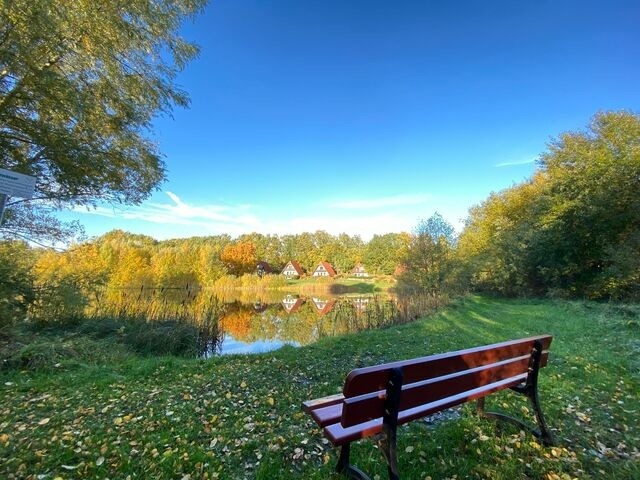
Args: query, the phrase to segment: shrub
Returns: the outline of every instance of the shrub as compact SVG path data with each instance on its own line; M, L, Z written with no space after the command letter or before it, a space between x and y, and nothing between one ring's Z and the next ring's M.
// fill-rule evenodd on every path
M187 357L194 357L197 355L198 337L198 331L196 327L182 322L169 321L167 322L148 322L132 324L125 330L123 341L129 348L137 353L144 355L171 355Z
M31 270L32 253L27 245L23 242L0 242L0 328L8 326L25 317L28 306L33 298L33 281Z
M84 317L84 310L87 304L87 300L82 292L81 285L73 277L69 276L64 278L52 279L45 285L40 286L35 292L35 300L29 307L29 317L38 324L78 324Z
M82 322L78 327L78 333L92 337L92 338L101 339L115 335L124 328L125 324L124 322L111 318L95 318Z
M78 336L73 338L62 339L58 338L45 338L32 341L26 345L15 345L11 352L4 356L2 363L3 368L16 368L32 370L47 370L84 364L102 364L124 359L128 355L121 346L108 342L95 341L87 337Z

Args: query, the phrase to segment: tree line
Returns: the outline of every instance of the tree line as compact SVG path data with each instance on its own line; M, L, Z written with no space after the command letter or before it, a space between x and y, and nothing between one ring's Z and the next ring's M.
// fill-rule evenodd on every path
M0 302L0 314L17 319L28 310L50 316L61 315L70 304L80 308L97 292L104 289L197 287L210 288L242 285L228 280L239 277L255 276L257 263L261 261L269 263L277 276L289 260L297 260L309 274L323 260L333 264L339 274L348 274L358 262L363 262L371 274L391 276L405 257L412 237L407 233L392 233L374 236L368 243L359 237L342 234L335 236L323 231L281 236L252 233L233 239L228 235L158 241L148 236L115 230L93 240L73 245L63 252L32 246L23 241L0 241L0 295L7 299ZM261 281L266 285L275 283L266 278Z
M202 11L207 0L178 0L150 5L144 0L133 0L115 5L98 2L68 2L16 0L5 4L0 16L0 168L38 177L34 200L9 199L0 230L0 319L19 317L25 305L62 304L74 296L74 285L165 285L193 283L210 286L222 278L241 276L253 270L257 260L269 262L277 269L293 258L309 271L322 259L331 262L339 272L346 272L361 260L372 274L393 274L401 265L398 287L409 291L480 291L509 296L553 296L600 299L640 299L640 116L628 111L597 113L585 130L560 134L539 156L536 172L528 180L492 195L471 209L460 236L437 214L419 223L414 232L379 235L367 242L344 234L335 237L323 231L286 236L250 234L234 239L227 236L157 242L149 237L116 231L89 242L76 244L62 254L31 247L35 243L69 242L82 229L77 223L65 224L54 216L58 209L107 203L140 204L166 177L165 165L155 142L150 141L153 117L170 114L175 106L188 107L189 99L174 81L179 72L198 54L198 47L180 36L181 25ZM60 287L49 299L43 294L54 287Z
M620 111L597 113L584 131L565 132L549 143L547 150L540 155L535 173L526 181L490 196L485 201L471 209L465 228L458 240L457 251L461 279L476 289L512 296L555 296L600 299L640 299L640 116L631 112Z
M63 252L30 247L25 242L7 241L0 243L0 309L3 316L12 317L24 312L24 305L40 301L34 292L54 286L69 286L68 295L93 285L118 287L145 286L162 288L189 283L211 288L222 278L254 273L258 261L267 261L278 273L289 260L296 260L309 272L323 259L332 263L339 273L347 273L359 262L363 262L370 273L382 275L398 274L398 290L413 292L458 292L470 290L509 296L548 296L574 298L640 300L640 127L640 116L629 112L599 112L585 130L565 133L550 142L547 150L540 155L536 172L526 181L490 195L486 200L471 208L463 231L457 237L451 226L437 213L419 223L414 232L377 235L365 243L360 237L343 234L335 236L323 231L282 236L251 233L233 239L227 235L159 241L147 236L113 231L91 241L75 245ZM58 293L58 301L64 304L64 296Z

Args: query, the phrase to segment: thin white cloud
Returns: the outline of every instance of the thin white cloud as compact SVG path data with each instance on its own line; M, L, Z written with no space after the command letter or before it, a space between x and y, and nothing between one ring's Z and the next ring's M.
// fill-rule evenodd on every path
M532 157L526 159L510 161L499 163L495 165L494 166L498 168L512 166L522 165L534 163L536 161L537 157Z
M350 199L331 202L328 207L340 209L351 209L355 210L360 209L376 209L403 206L417 205L424 204L432 200L433 196L426 194L415 194L411 195L399 195L393 196L362 199Z
M225 234L235 237L239 235L253 232L282 235L324 230L333 235L343 234L358 235L367 242L373 235L393 232L412 231L420 219L434 213L424 208L424 204L431 200L431 196L423 195L389 197L370 200L352 200L348 202L338 202L342 209L329 214L326 208L321 207L320 211L310 209L308 214L293 216L259 209L259 218L254 212L257 208L246 204L234 205L194 205L186 203L177 195L171 192L165 192L170 201L166 203L155 202L125 209L109 208L102 206L89 210L76 208L77 212L105 217L104 226L110 225L109 229L122 228L129 231L148 234L160 239ZM459 230L462 213L454 209L450 212L440 212ZM394 206L409 206L409 209L397 210Z
M171 199L172 203L164 203L150 202L140 206L123 209L100 206L93 209L87 210L81 207L75 209L75 211L111 218L120 218L130 220L139 220L154 223L160 223L170 225L206 225L212 222L227 224L249 225L256 224L258 218L246 213L251 207L247 205L232 206L222 205L206 205L198 206L190 205L182 201L178 195L168 191L164 193Z

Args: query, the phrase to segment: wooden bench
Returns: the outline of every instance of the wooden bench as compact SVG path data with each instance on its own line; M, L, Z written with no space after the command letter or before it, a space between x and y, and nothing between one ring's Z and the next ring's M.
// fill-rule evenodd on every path
M366 480L370 478L350 463L350 442L376 435L387 463L390 480L398 479L396 444L397 426L472 400L477 400L477 410L479 414L513 423L530 431L548 445L553 444L553 437L546 424L539 404L537 386L539 369L547 364L549 347L552 339L549 334L408 360L355 369L348 374L341 394L303 402L303 408L323 430L326 437L341 450L336 470L350 478ZM484 396L504 389L510 389L527 397L532 404L539 431L520 421L502 414L484 411Z

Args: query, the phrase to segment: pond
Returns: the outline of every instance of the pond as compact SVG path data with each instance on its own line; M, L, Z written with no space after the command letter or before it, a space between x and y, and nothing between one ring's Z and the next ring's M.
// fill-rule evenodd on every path
M110 315L125 318L138 318L147 321L184 321L198 328L198 354L204 358L220 355L261 353L277 349L287 344L295 347L312 343L322 338L402 323L415 318L418 304L415 299L400 299L390 294L333 296L326 294L299 295L295 293L275 291L263 292L201 290L188 288L177 289L122 289L106 291L97 297L92 307L94 316Z

